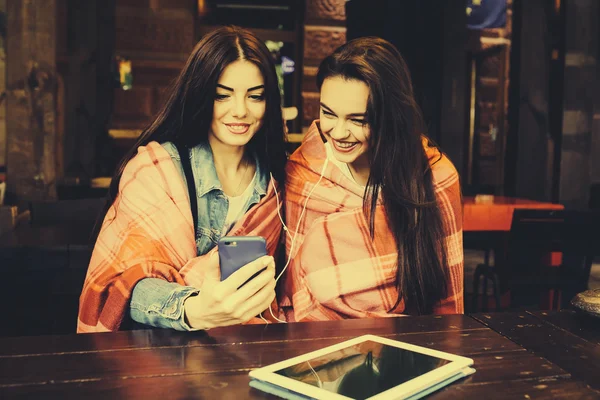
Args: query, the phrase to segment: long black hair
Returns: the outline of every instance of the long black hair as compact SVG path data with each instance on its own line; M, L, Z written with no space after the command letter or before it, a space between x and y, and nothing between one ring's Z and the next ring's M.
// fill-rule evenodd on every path
M343 45L321 62L317 75L317 83L319 90L326 79L332 77L362 81L370 88L367 106L367 121L370 129L368 158L370 166L370 172L364 195L363 209L370 225L370 235L374 238L375 210L380 191L382 196L388 223L396 241L398 258L397 279L399 294L395 307L404 299L406 303L406 309L417 314L431 313L434 305L447 296L448 264L440 210L437 206L431 167L423 143L425 126L421 112L415 100L409 70L399 51L390 42L374 37L366 37L353 40Z
M269 51L261 40L248 30L233 26L219 28L204 36L194 48L179 76L172 86L166 101L151 124L144 130L131 150L125 155L117 169L110 185L105 213L118 195L120 181L125 166L136 154L139 146L143 146L152 141L163 143L169 141L182 144L190 148L208 140L208 134L212 120L214 103L218 79L229 64L242 59L253 63L259 68L264 79L266 107L262 126L247 145L249 150L255 152L262 167L272 174L282 188L285 181L286 148L281 107L281 101L274 61Z

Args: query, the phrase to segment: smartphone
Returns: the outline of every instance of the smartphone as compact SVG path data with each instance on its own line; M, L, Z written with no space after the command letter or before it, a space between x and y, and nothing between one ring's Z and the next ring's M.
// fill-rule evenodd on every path
M219 257L221 276L221 281L226 279L237 270L247 264L263 256L267 255L266 244L265 238L258 236L239 236L237 237L232 236L228 237L222 237L217 244ZM248 281L263 271L261 270L251 277Z

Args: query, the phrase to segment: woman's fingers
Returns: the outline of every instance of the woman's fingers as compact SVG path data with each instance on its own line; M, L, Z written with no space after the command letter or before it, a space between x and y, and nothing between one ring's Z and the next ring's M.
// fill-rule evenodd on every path
M273 279L258 292L249 299L241 304L240 309L236 312L236 317L240 319L240 322L245 322L267 309L274 299L275 297L275 281Z
M275 297L275 280L271 278L267 283L249 297L241 296L237 293L229 297L219 304L219 312L217 313L223 321L231 321L227 325L246 322L252 317L265 310Z
M215 326L222 326L226 320L226 325L247 321L252 315L246 319L245 315L256 307L260 308L265 301L272 301L275 291L275 264L272 256L264 256L242 267L224 281L217 283L214 287L206 288L205 295L210 296L211 309L214 323L217 318L223 322ZM268 302L265 307L257 312L263 311L269 304ZM253 279L247 280L255 274L257 274ZM248 281L244 286L237 288Z
M271 283L275 284L275 270L274 265L268 265L266 269L259 274L234 293L229 296L228 300L236 304L243 304L252 298L266 286Z
M255 274L270 265L274 265L273 257L269 256L263 256L245 265L232 274L218 285L218 295L224 298L235 293L241 285L242 285ZM253 281L259 277L257 276Z

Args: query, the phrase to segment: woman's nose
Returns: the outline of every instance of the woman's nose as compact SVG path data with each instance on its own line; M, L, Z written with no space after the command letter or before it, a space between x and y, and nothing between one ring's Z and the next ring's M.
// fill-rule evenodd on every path
M349 132L346 128L346 124L344 120L340 119L336 122L336 123L332 130L329 133L330 137L337 140L341 140L345 139L349 137Z
M245 98L241 98L239 99L235 99L233 103L232 115L237 118L241 118L245 117L247 113L247 109L245 101Z

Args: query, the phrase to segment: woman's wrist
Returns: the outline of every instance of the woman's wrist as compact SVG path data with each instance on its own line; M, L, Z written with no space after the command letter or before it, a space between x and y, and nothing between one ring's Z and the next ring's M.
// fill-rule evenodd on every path
M198 310L201 310L202 308L200 297L201 296L196 295L188 297L184 302L183 307L184 317L185 321L191 328L196 329L208 330L205 323L200 316L196 315Z

